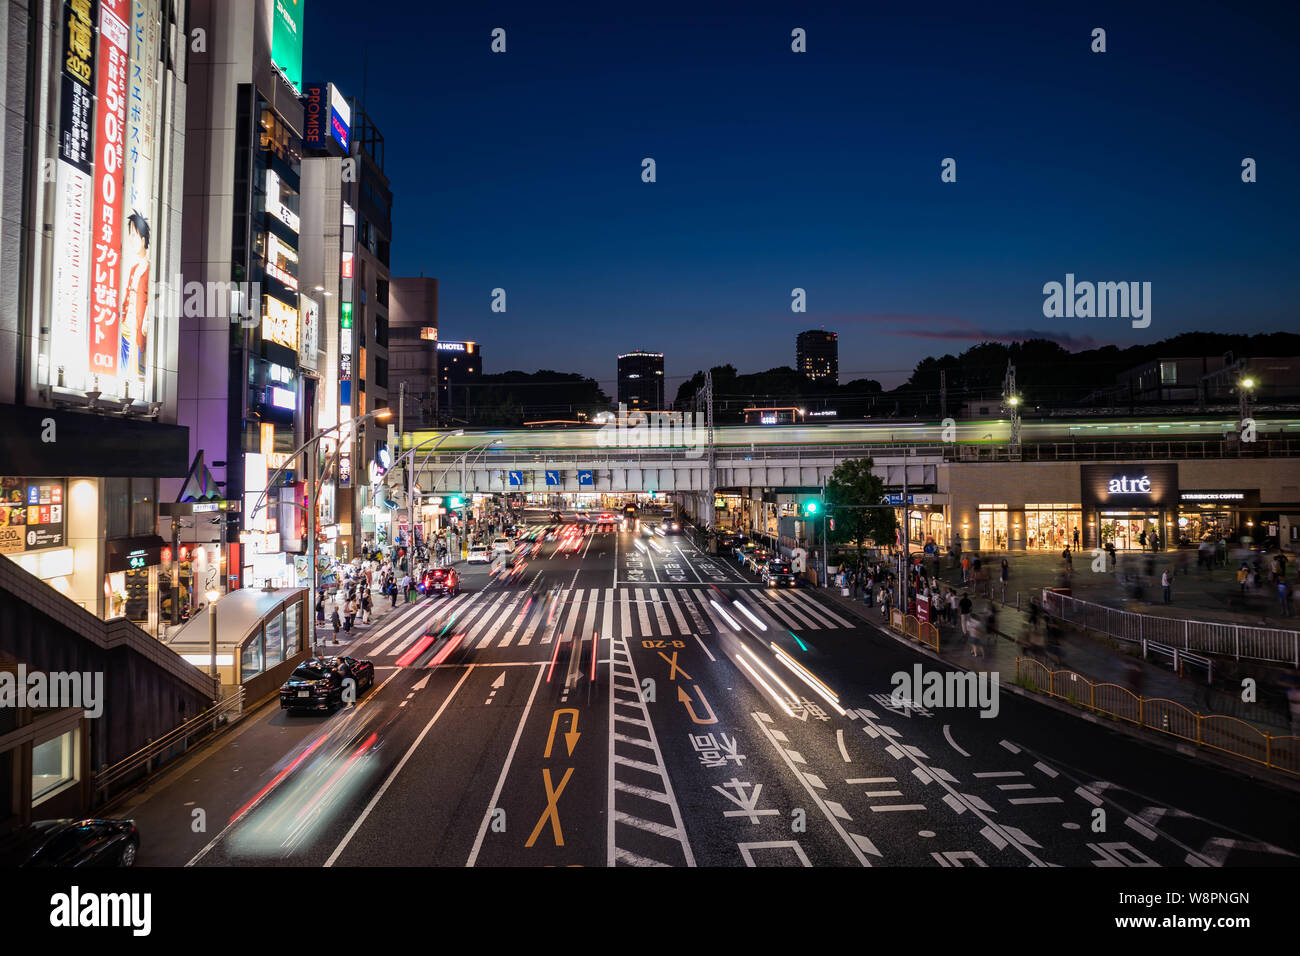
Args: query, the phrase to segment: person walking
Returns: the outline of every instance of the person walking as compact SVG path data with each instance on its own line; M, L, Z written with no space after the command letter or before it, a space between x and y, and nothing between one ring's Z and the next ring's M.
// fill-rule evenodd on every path
M369 625L372 621L371 613L372 611L372 599L370 590L368 588L362 593L361 604L361 608L364 624Z
M1278 580L1277 585L1277 590L1280 604L1281 616L1291 616L1291 587L1288 581L1283 577Z
M401 586L406 598L406 603L412 603L412 581L409 572L406 572L401 581Z
M967 585L969 582L969 577L971 562L968 555L963 555L960 563L962 574L961 576L963 585Z
M338 636L341 628L341 621L337 605L332 612L331 617L331 622L334 633L333 643L337 644L339 640Z
M969 625L973 604L969 596L968 592L963 592L958 605L961 632L965 636L969 635Z
M1171 588L1173 576L1168 568L1164 568L1161 578L1161 583L1163 595L1163 602L1166 606L1171 604Z
M1007 559L1003 558L1000 563L999 579L1001 587L1002 603L1006 605L1006 595L1007 585L1009 578L1009 563Z
M1249 570L1247 565L1244 561L1240 566L1237 573L1237 579L1239 586L1241 595L1245 597L1249 574Z
M1077 552L1080 546L1080 531L1077 526L1073 531L1072 539L1074 548Z
M349 597L344 604L344 630L346 634L350 634L356 615L356 604L353 598Z
M324 625L326 620L325 609L325 593L323 589L319 589L316 604L316 619L318 625Z

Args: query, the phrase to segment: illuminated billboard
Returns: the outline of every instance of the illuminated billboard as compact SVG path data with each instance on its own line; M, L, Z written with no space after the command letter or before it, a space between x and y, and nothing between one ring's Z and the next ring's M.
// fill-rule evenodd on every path
M262 327L263 338L295 351L298 349L299 311L268 294L264 296L265 306Z
M351 116L350 107L346 99L332 83L309 83L304 90L304 146L309 149L339 151L345 154L349 153Z
M65 0L61 13L58 160L55 169L48 322L38 357L38 383L76 391L95 389L106 397L151 401L155 393L158 312L151 279L157 237L152 235L157 203L156 146L158 142L160 70L158 55L161 27L161 0Z
M302 87L303 19L305 0L272 0L273 9L272 44L271 55L272 63L291 86L295 93L299 93Z

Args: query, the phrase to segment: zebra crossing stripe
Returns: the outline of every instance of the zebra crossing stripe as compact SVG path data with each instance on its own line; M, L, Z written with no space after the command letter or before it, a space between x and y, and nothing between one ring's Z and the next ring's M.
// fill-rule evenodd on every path
M510 646L520 625L518 619L517 610L520 606L522 600L526 595L525 591L520 589L504 611L498 623L497 630L506 630L497 646L506 647Z
M670 627L666 613L663 604L663 600L660 596L658 590L652 589L650 592L655 615L660 628L659 636L672 636L673 633Z
M631 592L627 589L620 589L618 595L620 611L621 637L625 638L631 635L632 631L631 620L631 611L630 602Z
M483 632L486 625L494 622L500 607L511 592L503 591L495 600L488 603L485 612L480 615L476 624L466 635L465 645L469 646ZM492 630L488 629L479 647L486 647L491 641L493 634Z
M783 598L801 607L807 615L822 622L822 626L828 629L834 629L837 625L832 616L819 602L807 595L792 591L784 593Z
M653 636L651 629L646 601L647 601L646 595L643 589L638 588L635 592L639 622L641 626L641 637L649 637Z
M837 623L840 627L851 628L857 626L841 616L833 610L815 599L811 594L796 591L786 592L796 600L801 601L809 605L828 620L828 627L834 627Z
M543 626L546 618L546 609L544 604L535 608L531 609L532 619L528 622L523 635L519 642L519 646L524 646L530 644L538 629Z
M584 620L582 634L583 638L593 633L595 629L595 622L596 616L599 606L599 590L592 588L589 594L587 613ZM599 648L598 644L593 652L598 657Z
M605 593L604 611L602 623L601 637L606 640L612 639L613 621L613 613L615 598L617 593L615 588L606 588Z
M684 635L690 632L690 628L686 621L678 602L676 595L676 591L669 588L666 592L668 599L669 607L680 630L680 633Z
M774 616L781 620L785 626L792 629L798 627L802 629L801 625L797 623L789 617L784 609L778 606L776 602L765 592L758 592L760 599Z
M419 618L420 614L410 615L400 611L398 616L394 621L390 622L374 635L374 639L383 641L367 653L371 656L380 656L387 647L400 638L403 632L403 624L413 623L415 618Z
M778 591L778 595L767 595L771 601L781 606L791 616L803 622L802 627L809 629L820 629L824 626L812 616L806 609L791 602L785 601Z

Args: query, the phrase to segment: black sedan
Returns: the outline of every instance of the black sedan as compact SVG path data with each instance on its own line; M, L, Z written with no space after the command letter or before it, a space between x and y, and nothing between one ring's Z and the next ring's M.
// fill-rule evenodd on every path
M761 576L763 583L770 587L797 586L797 579L788 561L782 558L775 557L768 560L762 567Z
M139 847L139 835L133 821L106 819L54 819L34 822L0 837L0 867L101 867L134 865Z
M303 710L333 710L342 706L346 682L350 679L354 681L355 692L359 694L374 684L374 668L371 662L349 657L326 657L305 661L297 667L280 690L280 701L282 709L290 711Z
M425 571L422 577L420 589L423 593L434 595L442 595L453 596L460 593L460 582L459 573L453 568L433 568Z

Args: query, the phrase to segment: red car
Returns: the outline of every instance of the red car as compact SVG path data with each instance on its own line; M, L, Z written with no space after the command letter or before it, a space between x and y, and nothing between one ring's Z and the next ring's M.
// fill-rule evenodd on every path
M426 570L422 576L421 589L425 594L443 594L452 596L460 593L460 582L459 573L453 568L437 568Z

